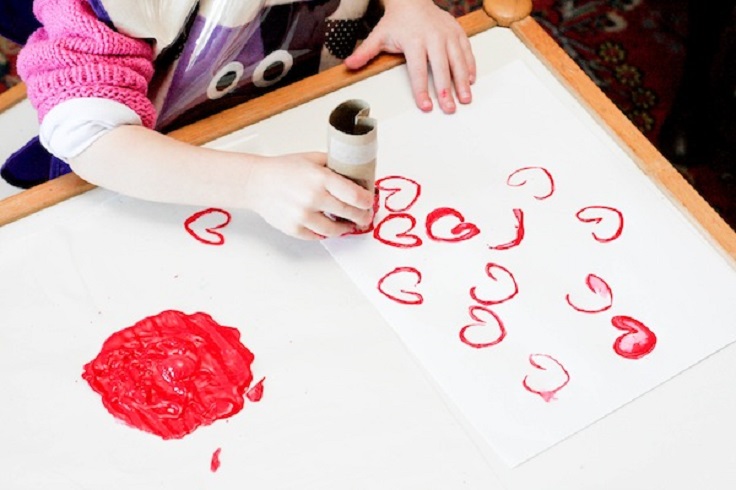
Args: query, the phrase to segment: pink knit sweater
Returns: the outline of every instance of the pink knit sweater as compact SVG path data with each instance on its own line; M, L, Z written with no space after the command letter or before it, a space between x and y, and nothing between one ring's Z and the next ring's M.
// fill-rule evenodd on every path
M123 103L137 113L146 127L153 128L156 120L156 111L152 103L146 96L153 73L153 50L145 41L130 38L111 29L98 19L86 0L35 0L34 13L44 26L32 35L18 57L18 72L26 83L29 99L38 112L40 121L55 106L69 99L91 97L99 97Z

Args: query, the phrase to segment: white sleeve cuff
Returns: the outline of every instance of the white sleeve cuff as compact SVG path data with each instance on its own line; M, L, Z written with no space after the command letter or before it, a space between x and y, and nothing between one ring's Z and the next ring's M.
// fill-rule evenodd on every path
M65 101L56 106L47 113L40 126L39 133L40 142L51 154L63 160L67 160L75 157L81 153L98 138L116 127L124 125L143 125L140 116L129 107L119 102L101 98L80 98Z

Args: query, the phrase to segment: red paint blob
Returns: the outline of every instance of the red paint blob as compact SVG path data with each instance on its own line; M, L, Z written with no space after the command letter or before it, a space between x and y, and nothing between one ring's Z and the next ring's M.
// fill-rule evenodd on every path
M219 468L221 464L220 459L221 448L217 448L214 452L211 459L210 468L212 472L216 472Z
M208 315L202 312L188 315L178 311L164 311L113 334L104 343L97 357L84 366L83 377L94 391L101 395L103 404L112 415L131 426L167 439L181 438L200 427L239 413L244 403L243 395L252 381L251 365L255 357L240 341L240 332L235 328L219 325Z
M256 402L260 401L263 395L264 387L264 382L265 378L263 378L259 381L252 387L247 391L246 396L251 402Z
M613 347L615 352L621 357L629 359L639 359L651 353L655 347L657 342L657 338L654 332L641 322L629 316L614 316L611 320L612 325L616 328L626 332L615 340Z

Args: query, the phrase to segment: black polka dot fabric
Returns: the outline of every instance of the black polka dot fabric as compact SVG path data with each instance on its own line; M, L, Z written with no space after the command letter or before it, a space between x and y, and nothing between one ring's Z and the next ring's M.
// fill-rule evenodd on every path
M328 20L326 24L326 38L325 42L327 50L334 56L339 59L345 59L352 53L355 47L360 29L360 20Z

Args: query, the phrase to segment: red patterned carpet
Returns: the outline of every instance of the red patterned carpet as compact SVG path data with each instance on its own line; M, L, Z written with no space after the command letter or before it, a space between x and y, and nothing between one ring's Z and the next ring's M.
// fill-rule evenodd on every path
M726 124L728 133L716 135L722 140L708 145L711 150L701 160L683 165L672 152L670 141L663 137L663 126L676 107L676 98L685 63L688 29L688 0L534 0L533 16L653 143L673 161L694 186L731 225L736 229L736 131L733 124ZM0 38L0 92L18 82L14 67L18 46ZM481 7L482 0L434 0L457 17ZM736 99L732 98L725 104L736 105ZM734 119L729 112L726 121Z
M15 70L15 59L19 50L19 46L1 37L0 38L0 93L5 91L8 88L18 83L19 79Z

